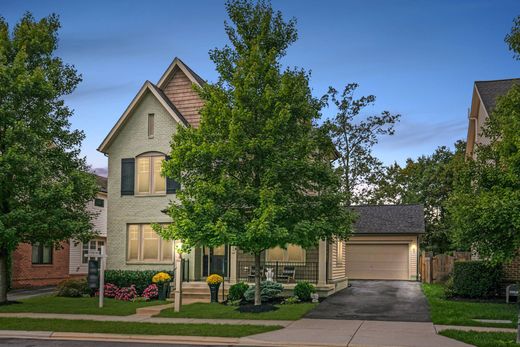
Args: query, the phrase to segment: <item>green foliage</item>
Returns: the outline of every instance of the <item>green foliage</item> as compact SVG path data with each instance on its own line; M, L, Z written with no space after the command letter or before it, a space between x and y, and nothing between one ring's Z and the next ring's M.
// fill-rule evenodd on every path
M302 301L311 301L311 294L315 293L316 289L314 285L306 281L301 281L296 284L296 285L294 289L294 295L300 299Z
M301 302L300 298L297 296L293 296L291 297L285 298L282 302L283 305L289 305L296 304Z
M90 289L88 286L86 279L69 279L65 280L58 284L57 289L57 296L66 297L80 297L90 293Z
M482 130L483 135L489 139L489 143L476 145L475 158L468 158L464 166L460 167L456 179L456 186L447 204L453 223L453 239L460 245L464 247L471 247L483 257L497 263L509 261L517 255L520 248L520 86L515 84L505 96L498 98L496 106Z
M228 300L233 301L239 301L243 299L244 299L244 295L247 290L249 287L248 283L243 282L239 282L230 286L229 291L227 298Z
M152 283L152 279L155 274L159 272L164 272L169 274L173 279L174 272L172 271L139 270L105 270L105 283L110 283L115 285L120 288L129 287L134 284L138 294L141 295L144 290Z
M493 265L487 262L481 261L458 261L454 263L453 278L453 285L451 291L454 296L473 298L485 298L493 296L498 293L500 282L502 278L502 267L499 265Z
M424 155L414 159L409 158L403 167L396 163L385 169L384 179L380 180L374 195L373 203L418 204L424 204L426 234L421 239L421 248L436 253L445 253L455 248L450 237L452 224L447 208L449 196L454 190L456 177L464 165L466 145L464 141L457 141L454 146L455 151L445 146L438 147L431 155Z
M214 84L205 84L198 90L204 102L199 127L179 127L172 140L170 158L163 166L163 174L181 183L181 189L167 211L173 222L158 233L166 239L182 239L185 250L198 246L216 246L228 244L254 255L258 261L262 251L277 246L296 244L306 248L313 247L321 240L336 237L346 239L351 231L351 212L345 208L338 177L329 161L335 156L330 140L316 125L320 118L321 102L312 95L309 85L309 75L304 70L283 68L280 61L287 49L297 38L295 20L284 21L281 13L273 10L269 3L238 0L229 0L225 6L231 21L225 25L230 45L209 52L219 74L219 81Z
M510 33L506 35L505 40L506 43L508 44L509 50L513 52L514 56L515 59L520 60L520 16L518 16L514 19L513 24L513 26Z
M85 158L80 157L80 146L84 136L83 132L71 129L69 120L73 113L64 103L63 97L73 92L81 79L72 65L65 64L55 53L58 43L58 31L60 24L57 16L53 15L37 21L27 12L11 31L5 19L0 18L0 251L0 270L5 264L7 255L20 243L40 243L57 246L60 242L69 239L86 240L92 237L91 214L86 208L88 201L94 198L97 189L94 176L89 173ZM7 283L5 271L0 271L0 302L4 302Z
M383 168L382 162L372 154L372 147L377 144L380 136L394 134L394 125L399 121L400 115L394 115L387 111L383 111L380 115L373 115L365 118L361 113L365 107L370 106L375 102L375 95L364 96L358 99L354 99L354 93L359 84L351 83L344 88L342 93L338 98L338 91L330 86L328 93L323 99L326 103L330 99L337 109L337 114L325 122L322 128L328 133L332 140L339 157L337 161L341 182L342 191L346 194L346 200L348 205L368 202L375 184L381 179Z
M281 294L283 290L283 286L282 284L270 281L262 281L260 288L261 302L269 302L277 298ZM244 296L245 300L249 302L253 302L255 298L255 286L251 286L245 291Z

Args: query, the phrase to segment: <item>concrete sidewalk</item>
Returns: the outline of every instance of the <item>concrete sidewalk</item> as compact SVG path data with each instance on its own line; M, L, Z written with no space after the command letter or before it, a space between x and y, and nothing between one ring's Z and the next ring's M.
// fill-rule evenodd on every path
M311 319L302 319L281 330L240 338L240 344L260 346L313 346L390 347L469 347L469 345L437 334L433 324L425 322L401 322L379 321Z

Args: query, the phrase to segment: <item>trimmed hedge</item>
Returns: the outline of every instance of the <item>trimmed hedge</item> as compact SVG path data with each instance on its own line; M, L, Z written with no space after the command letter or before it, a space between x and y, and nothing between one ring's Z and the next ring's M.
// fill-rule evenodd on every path
M247 290L249 287L248 283L243 282L239 282L230 286L229 291L227 298L230 301L244 300L244 295Z
M298 297L300 300L305 302L307 301L311 301L311 295L316 292L316 289L314 285L306 281L301 281L296 284L296 285L294 289L294 295Z
M57 296L66 297L80 297L90 293L90 289L87 283L87 279L68 279L59 283L57 287Z
M113 284L120 288L126 287L130 287L131 285L135 285L135 289L140 296L146 288L152 283L152 277L159 272L165 272L169 274L173 280L174 272L172 271L168 271L164 270L160 271L150 270L144 270L140 271L132 270L105 270L105 283L108 284L108 283Z
M491 265L490 263L483 261L456 261L454 265L453 276L453 282L451 290L453 295L455 296L471 298L486 298L496 296L499 292L499 288L503 273L501 265Z

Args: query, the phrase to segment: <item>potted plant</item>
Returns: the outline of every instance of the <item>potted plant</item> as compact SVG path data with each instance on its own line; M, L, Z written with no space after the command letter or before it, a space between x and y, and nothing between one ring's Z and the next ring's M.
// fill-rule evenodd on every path
M211 275L207 277L206 281L210 289L211 300L212 304L213 302L217 302L218 304L218 293L220 285L223 281L223 279L220 275L216 274L211 274Z
M171 276L168 274L164 272L159 272L153 276L152 281L153 283L157 284L158 288L158 294L159 300L166 300L167 297L169 293L170 287L169 283L171 280Z

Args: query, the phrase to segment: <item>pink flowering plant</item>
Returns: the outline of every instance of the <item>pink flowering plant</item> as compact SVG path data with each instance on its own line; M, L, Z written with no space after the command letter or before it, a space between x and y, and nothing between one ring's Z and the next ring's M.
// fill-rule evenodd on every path
M111 283L107 283L104 287L104 296L108 298L114 298L119 290L119 287Z
M116 294L115 297L116 300L129 301L134 301L138 296L136 289L134 285L129 286L131 287L124 287L119 289Z
M155 284L151 284L143 291L142 296L143 297L147 300L150 300L155 299L158 297L159 293L158 286Z

